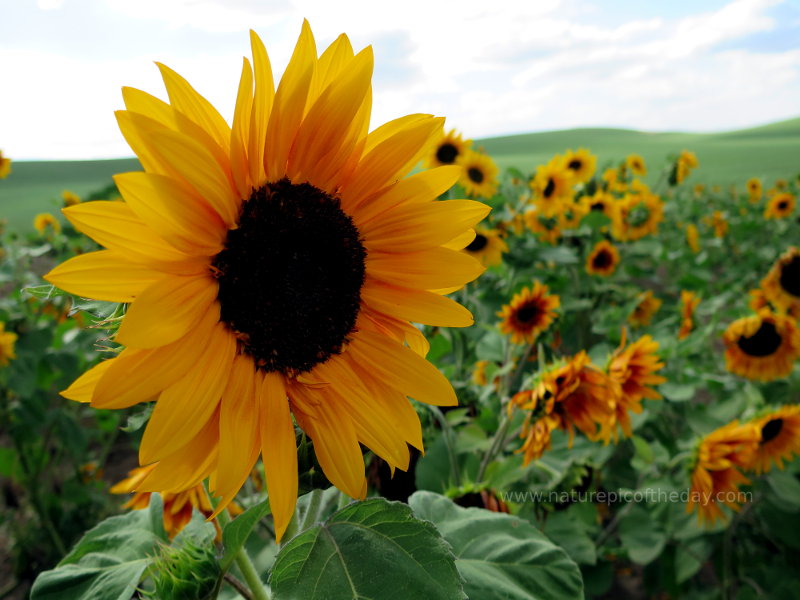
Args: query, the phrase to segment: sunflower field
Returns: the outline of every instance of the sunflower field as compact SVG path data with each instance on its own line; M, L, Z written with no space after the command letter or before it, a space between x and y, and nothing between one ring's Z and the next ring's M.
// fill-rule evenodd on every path
M372 49L355 52L344 34L319 54L307 22L283 76L274 82L266 48L254 32L230 121L174 71L159 63L169 102L128 87L116 119L143 169L116 175L108 187L84 198L65 191L55 211L36 215L33 233L2 230L0 257L0 557L0 598L42 600L215 599L463 599L482 600L795 598L800 584L800 388L800 211L800 174L768 181L753 173L744 186L695 184L704 157L682 147L652 165L639 155L601 156L586 148L565 148L544 164L522 164L501 171L482 147L434 116L414 114L370 129ZM14 178L12 161L0 154L0 179Z

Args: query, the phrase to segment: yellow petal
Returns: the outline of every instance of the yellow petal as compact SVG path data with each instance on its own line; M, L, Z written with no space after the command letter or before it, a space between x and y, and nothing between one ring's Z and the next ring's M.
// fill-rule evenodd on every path
M253 184L253 180L250 171L252 164L248 164L251 118L250 118L253 100L253 75L249 61L244 57L241 77L237 95L231 132L230 155L231 172L241 199L249 198Z
M99 363L84 373L77 379L65 390L59 393L66 398L78 402L86 403L90 402L92 395L97 384L100 379L108 370L112 365L115 359L110 359Z
M258 395L261 414L260 427L261 451L270 503L275 525L276 541L280 541L293 515L297 497L298 486L297 469L297 453L295 431L282 375L272 372L266 374L258 384Z
M246 122L249 126L249 135L248 156L251 180L255 186L263 185L265 178L265 153L267 149L266 141L268 125L275 100L275 94L274 83L270 61L263 43L257 34L251 30L250 34L255 80L255 92L252 102L250 119Z
M133 301L144 289L164 275L143 265L130 262L122 255L109 249L76 256L61 264L45 275L44 279L59 288L75 295L104 301L128 303Z
M381 252L370 252L365 260L368 275L385 282L403 287L430 289L451 286L462 285L477 278L485 269L476 259L464 253L438 247L420 251L400 254Z
M130 306L117 333L117 341L123 345L141 349L162 346L172 342L183 336L201 319L217 296L218 284L208 276L185 277L175 276L168 276L147 287Z
M216 327L208 344L203 353L198 359L196 367L183 378L165 390L160 396L143 435L139 453L141 464L147 464L162 459L186 444L198 433L215 412L226 384L236 350L236 340L220 322Z
M367 278L361 290L361 297L363 302L378 311L400 319L423 324L446 327L470 327L474 322L472 315L466 308L449 298L423 290L417 290L406 288L402 288Z

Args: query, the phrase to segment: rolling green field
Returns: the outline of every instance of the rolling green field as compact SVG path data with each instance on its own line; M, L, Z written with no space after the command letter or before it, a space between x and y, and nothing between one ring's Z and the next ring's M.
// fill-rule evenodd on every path
M652 133L621 129L587 128L526 134L476 140L476 146L483 146L502 168L514 166L527 174L556 154L568 149L587 148L597 155L599 169L619 160L632 152L643 156L649 168L647 182L654 185L667 156L685 149L696 152L701 166L692 174L688 182L714 184L741 184L751 177L761 177L768 185L777 178L793 177L800 173L800 118L749 129L711 134L679 133ZM61 204L61 191L70 190L83 197L110 184L112 174L139 169L136 159L94 161L17 161L12 164L12 174L0 183L0 216L7 218L11 229L21 232L32 231L32 218L39 212L57 212Z

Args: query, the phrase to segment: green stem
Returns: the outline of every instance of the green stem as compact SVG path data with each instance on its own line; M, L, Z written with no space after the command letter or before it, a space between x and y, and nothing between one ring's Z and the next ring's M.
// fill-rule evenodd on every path
M304 531L313 525L320 505L323 493L322 490L314 488L310 493L310 497L307 509L300 527L300 532Z
M447 451L454 485L459 488L461 484L461 478L454 446L454 440L452 436L453 432L442 411L437 406L429 405L428 407L436 420L439 424L442 430L442 434Z
M503 410L503 417L490 447L484 455L477 474L476 480L479 484L482 483L485 472L491 462L499 451L505 444L506 436L511 420L508 416L505 410Z

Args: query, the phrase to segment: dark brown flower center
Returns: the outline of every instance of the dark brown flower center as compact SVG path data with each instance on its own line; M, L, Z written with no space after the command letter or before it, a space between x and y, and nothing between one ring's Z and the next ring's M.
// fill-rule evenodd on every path
M446 142L439 146L436 153L436 157L439 163L444 164L453 164L458 156L458 149L452 144Z
M611 266L613 262L610 253L604 249L599 252L594 258L593 263L593 267L597 269L605 269Z
M761 444L767 443L776 438L780 433L783 427L783 418L777 418L769 421L761 428Z
M482 234L478 233L473 240L465 249L470 252L478 252L486 247L488 243L488 238Z
M516 313L516 320L523 324L529 324L534 321L541 312L539 307L534 303L523 305Z
M468 176L471 181L477 184L483 183L484 179L484 174L482 170L476 167L470 167L467 171Z
M543 196L546 198L550 198L553 194L555 190L556 186L554 179L551 176L548 180L546 185L543 191Z
M787 209L788 207L788 202L784 200L785 201L782 201L777 204L777 208L781 211L783 211Z
M605 203L601 201L591 203L590 207L591 211L595 211L604 212L605 210Z
M788 262L782 265L780 272L779 282L782 289L793 296L800 297L800 255L794 255Z
M221 319L238 338L240 350L251 355L260 369L268 372L277 371L287 375L302 373L338 354L354 329L360 306L360 291L364 282L366 252L352 219L341 209L339 200L308 184L294 184L285 178L255 190L242 207L237 228L229 231L224 249L213 259L214 274L218 278Z
M579 159L572 159L568 164L567 166L570 170L577 171L581 169L583 165L582 161Z
M764 321L758 330L750 337L741 337L737 340L737 344L742 351L749 356L758 357L770 356L778 350L782 343L782 337L777 331L774 324L770 322Z

